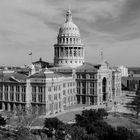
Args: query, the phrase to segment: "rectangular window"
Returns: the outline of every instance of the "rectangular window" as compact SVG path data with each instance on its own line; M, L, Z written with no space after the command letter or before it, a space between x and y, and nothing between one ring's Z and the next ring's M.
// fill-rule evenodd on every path
M4 96L5 94L5 100L8 101L8 92L5 92Z
M19 101L20 99L20 94L18 93L16 93L16 101Z
M63 91L63 95L66 95L66 91L64 89Z
M65 85L67 84L63 83L63 87L67 86Z
M32 101L35 102L36 102L36 92L32 92Z
M20 86L16 86L16 92L20 92Z
M42 93L39 93L38 96L38 101L41 102L43 101L43 97Z
M48 91L50 92L51 91L51 87L48 87Z
M3 91L3 85L0 85L0 91Z
M6 84L5 89L5 91L8 92L8 86Z
M26 100L26 95L27 94L23 93L21 95L22 98L22 102L25 102Z
M10 101L14 101L14 93L12 91L10 94Z
M21 90L22 88L22 93L25 93L26 92L26 88L27 87L23 86L22 86Z
M10 91L13 92L14 92L14 86L10 86Z
M3 94L4 93L0 92L0 100L3 100Z
M51 95L48 95L48 100L51 101Z
M32 92L36 93L36 86L32 86Z

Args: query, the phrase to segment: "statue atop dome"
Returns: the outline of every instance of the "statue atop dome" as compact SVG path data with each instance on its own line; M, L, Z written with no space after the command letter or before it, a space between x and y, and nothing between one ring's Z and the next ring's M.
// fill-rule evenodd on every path
M66 13L66 22L68 22L72 21L72 13L70 9L68 9Z

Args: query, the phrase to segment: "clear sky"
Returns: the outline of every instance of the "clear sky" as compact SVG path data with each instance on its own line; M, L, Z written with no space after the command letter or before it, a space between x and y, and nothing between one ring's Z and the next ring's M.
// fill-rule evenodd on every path
M53 46L56 42L56 40L59 28L65 21L65 13L69 6L70 5L73 15L73 20L75 24L79 27L81 35L82 40L85 45L85 57L86 61L93 63L98 63L100 60L100 52L103 48L105 58L111 65L116 66L122 65L127 66L140 66L140 0L0 0L0 65L24 65L30 63L30 57L28 53L32 52L34 61L38 60L41 56L45 60L53 62Z

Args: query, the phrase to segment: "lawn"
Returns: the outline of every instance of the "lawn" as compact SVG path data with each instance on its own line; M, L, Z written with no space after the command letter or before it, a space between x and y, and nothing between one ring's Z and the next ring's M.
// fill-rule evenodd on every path
M106 122L111 125L115 127L119 126L123 126L128 128L132 130L138 130L139 132L140 128L140 117L139 119L135 119L137 118L133 115L131 114L120 113L115 114L117 115L111 114L109 115L107 119L105 119Z

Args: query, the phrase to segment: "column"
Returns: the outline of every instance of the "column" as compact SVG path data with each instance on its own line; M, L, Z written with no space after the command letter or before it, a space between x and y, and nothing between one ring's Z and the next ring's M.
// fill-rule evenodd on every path
M80 96L80 104L82 104L82 96Z
M23 101L22 100L21 98L22 90L22 86L20 86L19 98L19 102Z
M16 110L16 106L17 105L13 104L13 110Z
M4 90L4 86L3 84L3 88L2 92L3 96L3 100L5 101L5 97L4 92L5 88Z
M8 101L10 101L10 85L8 85Z
M8 109L8 111L11 111L11 107L9 102L7 105Z
M68 58L70 55L70 50L68 46Z
M14 103L16 100L16 86L14 84Z
M74 56L74 47L72 47L72 59Z
M6 111L5 110L5 103L2 103L2 110Z
M39 102L38 97L39 92L38 87L37 85L36 88L36 102Z
M61 49L60 51L61 48L59 46L59 59L61 56Z

